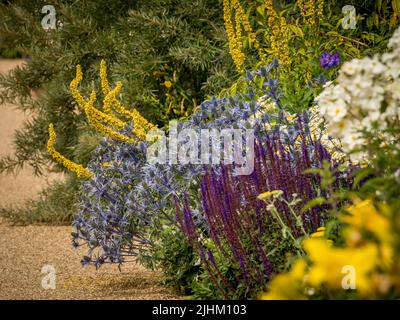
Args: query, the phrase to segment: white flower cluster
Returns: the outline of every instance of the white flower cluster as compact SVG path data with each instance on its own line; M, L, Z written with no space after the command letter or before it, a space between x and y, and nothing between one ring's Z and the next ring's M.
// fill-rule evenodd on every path
M341 140L344 151L349 152L358 148L366 143L361 131L365 130L382 135L382 131L399 119L400 91L400 27L395 32L389 42L390 52L380 55L375 55L371 58L355 59L349 62L344 63L335 84L329 82L316 100L319 114L326 120L328 134ZM359 160L364 156L360 153L352 154L353 160Z
M342 147L340 141L330 136L329 135L324 127L324 118L322 118L320 114L317 110L318 108L314 106L310 108L310 112L311 116L309 125L311 134L314 140L319 140L321 144L325 147L330 154L333 159L337 160L341 160L345 158L345 154L341 151Z

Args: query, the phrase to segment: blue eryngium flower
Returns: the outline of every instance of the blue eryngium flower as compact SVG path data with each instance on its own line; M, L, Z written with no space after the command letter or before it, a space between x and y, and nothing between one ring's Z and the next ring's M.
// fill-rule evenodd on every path
M320 64L323 68L328 69L339 65L341 61L339 54L339 52L334 53L336 54L331 55L327 52L324 52L320 58Z

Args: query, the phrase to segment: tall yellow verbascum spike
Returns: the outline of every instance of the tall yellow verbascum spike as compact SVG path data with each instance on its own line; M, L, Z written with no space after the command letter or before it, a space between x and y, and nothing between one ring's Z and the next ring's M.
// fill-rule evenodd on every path
M106 63L104 59L102 59L100 63L100 76L102 91L104 95L106 95L108 94L110 90L108 81L107 76L107 70Z
M122 141L132 143L136 143L140 140L145 140L147 131L155 127L155 126L142 117L138 111L134 109L130 111L123 107L121 103L118 101L117 97L122 87L122 83L119 81L114 89L110 90L107 78L106 61L102 60L100 66L100 74L102 90L104 95L104 113L93 106L96 100L96 91L93 90L88 101L85 100L78 90L78 86L83 78L82 70L80 65L76 65L76 75L70 84L70 90L75 100L85 113L90 125L98 131L112 138ZM48 127L49 133L49 139L47 145L48 152L56 161L71 171L76 173L79 178L91 178L94 174L82 166L68 159L55 150L56 134L52 123ZM113 130L109 125L121 129L125 127L126 123L115 116L110 105L113 105L116 111L128 119L134 121L134 127L133 132L137 137L130 137Z
M56 133L54 129L53 123L50 123L49 126L48 130L49 134L49 139L47 143L47 149L49 153L58 163L62 165L69 170L76 173L79 178L84 178L88 179L92 177L93 173L88 170L81 165L74 162L68 159L55 150L56 137Z
M127 109L118 101L117 97L122 88L122 82L117 82L116 87L111 90L107 78L107 69L105 60L101 60L100 65L100 76L102 91L104 95L103 106L103 112L94 106L96 99L96 93L94 90L91 94L88 102L83 98L78 89L78 85L82 81L83 77L81 66L77 64L76 71L76 75L75 79L71 81L70 88L72 95L80 107L84 110L89 122L93 128L102 133L113 138L126 142L132 143L136 143L140 140L145 140L147 131L156 127L141 116L139 112L135 109L131 111ZM133 132L137 137L129 137L118 132L108 126L111 126L117 129L123 129L127 124L115 115L121 116L128 121L132 121L133 119L134 125ZM112 112L115 110L116 114Z
M265 7L267 11L268 15L268 25L271 29L273 26L277 15L273 5L273 0L265 0Z
M318 8L317 12L318 16L319 19L322 20L324 16L324 0L318 0Z
M289 34L286 19L282 16L280 18L274 8L272 0L265 0L265 7L268 13L268 19L267 21L271 31L271 34L266 36L270 42L272 51L274 58L277 58L282 65L288 65L291 63L289 45Z
M112 91L108 90L108 91L107 95L106 93L103 102L103 109L105 113L111 115L112 113L113 115L111 106L114 102L114 99L115 101L118 94L119 94L122 88L122 83L118 81L116 86Z
M264 50L261 46L252 28L249 20L239 0L223 0L224 18L225 26L227 34L230 52L233 60L237 69L240 73L244 73L244 68L245 56L243 52L243 47L242 30L246 33L250 41L257 50L261 62L265 63L266 57Z
M316 24L315 9L316 4L315 0L297 0L297 5L299 6L300 12L304 19L306 23L307 24L313 26ZM320 19L322 19L324 2L323 0L318 0L317 5L317 14Z
M72 80L70 84L70 90L72 94L73 97L80 107L83 108L86 102L80 93L78 89L78 86L81 81L82 81L83 77L81 66L78 64L76 67L76 75L75 79Z
M107 71L106 62L103 60L101 60L100 67L100 74L102 90L105 97L103 103L103 108L104 112L110 115L113 115L112 105L117 114L125 119L134 121L134 127L133 132L140 140L145 140L147 131L157 127L149 122L135 109L131 111L124 107L117 98L122 88L122 83L117 81L116 87L111 91L109 85L107 78Z
M280 42L280 48L279 57L281 64L285 65L289 65L291 63L289 45L289 34L287 24L285 17L281 17L280 20L280 37L281 35Z
M237 69L240 73L244 73L244 66L243 68L245 57L242 51L240 50L238 42L239 42L236 36L235 30L233 26L232 17L232 8L230 0L224 0L223 2L225 26L228 38L229 47L231 55Z
M249 38L251 43L253 43L258 53L260 59L262 63L265 63L265 55L264 51L256 37L256 35L252 28L249 20L239 0L232 0L232 5L234 9L236 12L236 17L235 19L242 25L244 30L247 34Z
M78 84L82 81L83 77L83 76L80 65L76 65L76 75L75 79L72 80L70 84L70 90L75 100L82 109L84 109L86 102L85 100L80 93L78 89ZM112 115L111 115L104 113L97 109L93 107L93 112L98 120L106 122L120 129L124 128L126 124L126 123Z
M144 140L146 139L146 133L150 130L155 128L158 127L149 122L143 117L140 114L135 108L132 112L132 118L134 122L134 129L133 131L136 136L138 136L139 139Z
M121 141L133 143L137 143L137 139L126 136L101 123L102 122L102 118L98 116L98 110L93 106L96 99L96 92L97 91L93 90L90 96L89 101L85 104L84 109L89 122L92 126L94 128L98 131L108 136Z

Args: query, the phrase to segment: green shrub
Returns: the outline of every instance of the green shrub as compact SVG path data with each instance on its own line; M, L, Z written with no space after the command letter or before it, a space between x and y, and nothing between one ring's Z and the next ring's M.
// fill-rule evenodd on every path
M180 293L186 295L192 295L192 285L196 278L204 272L201 267L199 259L191 247L186 241L179 230L173 226L166 226L160 234L160 241L153 251L151 260L141 260L145 265L152 268L160 268L163 272L165 276L165 284L172 287ZM141 258L139 255L139 261Z
M31 199L27 201L21 207L0 207L0 217L4 218L13 223L18 225L39 224L62 225L70 225L76 209L77 182L72 178L70 178L65 181L56 182L51 185L40 192L38 199Z

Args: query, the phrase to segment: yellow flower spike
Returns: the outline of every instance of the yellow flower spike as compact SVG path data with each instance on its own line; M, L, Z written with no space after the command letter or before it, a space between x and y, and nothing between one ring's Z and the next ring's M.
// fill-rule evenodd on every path
M315 26L315 0L308 0L308 4L307 11L309 12L309 16L308 23L313 26L314 24Z
M289 36L287 24L285 17L281 17L280 20L280 41L279 50L277 53L278 56L281 64L286 65L290 64L292 62L291 61L289 53Z
M275 20L277 15L273 5L273 0L265 0L265 7L267 11L268 15L268 21L267 19L268 25L271 29L275 23Z
M306 299L302 289L305 278L307 266L305 261L300 259L295 262L290 272L280 274L274 277L269 284L269 288L268 292L261 295L260 299L265 300L301 300Z
M300 10L300 12L305 21L307 25L314 26L316 23L316 18L318 17L321 21L323 17L324 4L324 0L297 0L297 4Z
M126 136L100 123L97 123L93 125L95 128L95 129L104 134L107 136L108 136L117 140L134 144L138 142L138 140L137 139Z
M147 131L157 127L158 126L156 126L149 122L143 117L140 114L135 108L131 111L127 110L115 97L111 100L113 100L113 105L116 112L123 117L128 120L133 120L134 124L133 133L141 140L145 140Z
M84 108L84 106L86 102L78 90L78 86L81 81L82 81L83 77L81 67L82 66L78 65L76 67L76 75L75 79L72 80L70 84L70 90L75 100L81 108Z
M307 276L307 283L314 287L324 284L328 285L331 289L338 289L342 288L342 281L345 276L351 269L354 270L355 282L356 289L362 293L368 293L372 288L372 286L369 275L378 265L380 261L378 253L378 249L375 244L369 243L361 247L355 248L339 248L333 247L323 239L309 238L304 240L303 246L313 264Z
M268 26L270 27L271 33L268 40L266 41L270 42L272 51L275 58L277 58L282 65L286 65L290 64L291 60L289 56L289 33L286 20L284 17L279 17L273 6L273 0L265 0L265 6L268 13Z
M121 116L127 120L134 120L134 126L133 133L138 136L139 139L144 140L146 136L146 132L153 128L156 128L156 126L152 124L142 117L139 112L135 108L131 111L124 107L119 101L117 97L122 88L122 83L118 81L115 88L110 91L109 84L107 78L107 74L106 63L103 59L100 64L100 74L102 86L103 93L106 95L104 103L104 110L107 114L112 115L111 105L113 106L115 111Z
M236 40L236 48L238 52L243 52L242 27L242 23L241 18L238 11L237 12L237 8L235 5L235 1L233 0L231 0L232 4L232 7L235 13L235 24L236 24L235 28L236 36L235 34Z
M105 61L101 59L100 66L100 75L102 90L104 95L103 106L103 112L97 109L94 105L96 98L96 91L93 90L88 101L83 98L78 89L78 85L82 80L83 76L81 66L77 64L76 71L76 75L75 79L71 81L70 86L71 93L78 104L85 112L86 115L91 126L98 131L112 138L131 143L136 143L140 140L145 140L147 131L156 127L141 116L139 112L133 108L132 112L128 110L118 101L117 97L122 88L122 83L118 81L115 88L111 91L107 78L107 70ZM112 128L121 129L126 126L127 123L116 117L113 111L124 118L128 121L133 120L134 124L133 132L137 137L128 137L116 131Z
M88 104L86 104L86 106L87 110L85 110L92 118L99 122L104 122L113 126L117 127L118 129L122 129L125 127L126 123L112 115L107 114L101 111L94 107L94 105L93 105L94 101L93 102L93 103ZM96 94L94 90L91 94L94 94L94 99L95 101L96 99Z
M113 130L113 129L102 124L101 121L104 119L98 115L101 114L105 115L105 114L94 108L93 105L96 100L96 93L94 89L90 96L89 101L85 105L84 109L90 124L98 131L108 136L124 142L135 143L137 142L137 139L131 138Z
M114 101L120 92L122 88L122 84L119 80L119 82L117 82L116 86L113 90L109 91L108 92L105 96L103 102L103 109L106 114L110 115L114 114L112 112L111 106Z
M240 4L240 0L232 0L232 5L234 9L236 12L236 16L237 30L236 28L238 42L239 40L241 44L240 34L239 32L241 28L240 25L242 25L244 30L247 34L249 38L251 43L253 43L255 48L257 49L261 62L265 63L265 56L264 51L261 46L256 37L256 35L253 30L250 23L248 18L243 8Z
M138 136L140 140L145 140L147 131L148 131L157 127L156 126L149 122L143 117L140 114L135 108L132 112L132 118L134 122L134 131L133 129L134 134Z
M86 104L85 100L80 93L78 89L78 84L82 81L83 77L81 66L77 64L76 69L76 78L71 81L70 86L70 90L75 100L82 109L84 109ZM126 124L122 121L113 116L104 113L92 106L92 107L89 111L93 117L97 118L99 121L103 121L117 127L117 128L122 129Z
M240 73L244 73L244 66L243 68L245 57L243 53L239 48L239 43L238 45L239 40L236 35L232 20L232 14L233 6L230 0L224 0L223 2L224 18L225 26L228 38L229 47L231 55L237 69Z
M100 76L102 91L104 95L107 95L109 92L110 91L109 84L107 77L107 70L106 63L104 59L102 59L100 63Z
M48 130L49 134L49 139L47 143L47 149L49 153L58 163L62 165L69 170L76 173L79 178L84 178L88 179L92 177L93 173L88 170L81 165L73 162L62 155L57 151L55 149L56 137L56 133L54 129L54 125L50 122Z
M303 17L307 16L307 12L305 2L307 0L297 0L297 4L300 10L300 12Z
M324 0L318 0L318 9L317 14L320 20L322 20L324 16Z

